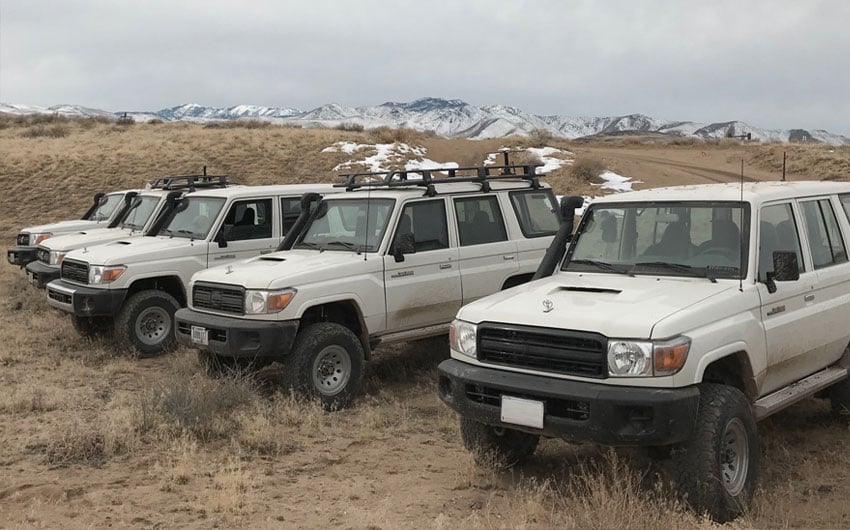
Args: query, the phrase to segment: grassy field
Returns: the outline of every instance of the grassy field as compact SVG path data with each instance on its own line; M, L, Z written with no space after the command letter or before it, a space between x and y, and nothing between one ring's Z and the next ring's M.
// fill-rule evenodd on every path
M28 286L19 270L6 264L0 274L0 527L72 528L89 527L415 528L708 528L716 525L680 505L668 488L666 463L652 461L642 452L545 441L531 462L504 473L478 468L460 444L456 418L435 396L435 367L449 353L442 340L380 348L367 368L367 395L351 410L328 414L281 391L276 365L253 376L212 380L200 373L193 353L185 349L159 358L138 360L116 351L109 339L85 340L76 334L67 318L46 306L43 292ZM94 190L136 187L160 175L199 171L202 166L247 184L329 181L334 166L353 157L320 151L338 140L368 144L401 141L426 147L428 159L474 165L497 147L555 146L570 152L570 161L598 160L606 168L642 182L635 187L736 180L743 159L746 179L778 179L783 151L787 151L791 179L835 179L850 176L850 149L815 145L751 145L629 138L585 143L519 138L486 141L448 140L409 131L306 130L245 124L235 127L188 124L139 124L123 127L96 121L4 119L0 121L0 237L10 246L19 227L77 216L86 209ZM733 528L795 527L828 528L850 527L850 430L830 418L827 403L809 400L761 423L763 466L753 511L729 526ZM597 181L575 174L569 164L548 177L558 193L600 194Z

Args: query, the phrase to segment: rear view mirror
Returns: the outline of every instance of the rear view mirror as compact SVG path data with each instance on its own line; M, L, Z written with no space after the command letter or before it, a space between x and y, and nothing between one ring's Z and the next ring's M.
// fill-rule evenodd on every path
M223 230L219 230L219 231L214 239L214 241L218 244L219 248L225 248L228 246L227 239L225 235Z
M775 293L777 289L776 281L795 281L799 279L799 266L796 253L791 251L773 251L773 271L767 273L766 284L769 293Z
M415 245L415 240L413 234L409 233L399 235L395 243L393 251L393 255L396 262L404 262L404 254L413 254L416 252Z

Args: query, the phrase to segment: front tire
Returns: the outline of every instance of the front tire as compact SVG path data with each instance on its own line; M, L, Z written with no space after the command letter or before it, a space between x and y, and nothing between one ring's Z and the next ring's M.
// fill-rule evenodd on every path
M511 467L521 462L532 455L535 451L539 441L539 436L507 428L491 426L463 417L460 420L460 427L463 443L466 449L471 452L476 463L481 466L503 469Z
M363 348L359 340L351 330L339 324L328 322L319 322L306 327L297 335L291 355L291 362L285 363L293 369L293 385L296 390L310 398L319 399L326 410L342 409L350 405L363 391L364 366L365 362Z
M121 347L137 351L141 357L156 356L173 349L176 343L174 331L174 314L180 306L176 299L168 293L157 290L144 290L131 295L124 304L115 320L114 330L116 340Z
M686 501L698 512L707 512L716 522L726 522L739 516L747 509L754 492L759 469L759 442L755 423L750 405L743 393L736 388L724 385L707 383L700 386L700 400L695 429L690 440L674 448L672 455L676 482Z

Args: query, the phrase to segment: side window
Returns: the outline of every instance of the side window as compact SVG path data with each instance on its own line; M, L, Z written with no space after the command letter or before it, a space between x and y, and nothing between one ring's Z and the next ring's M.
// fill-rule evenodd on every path
M225 218L221 231L228 241L263 239L272 237L272 199L252 199L234 202L231 206Z
M809 201L801 203L805 219L806 230L812 253L814 268L817 269L847 261L846 250L839 230L836 215L828 198L815 201Z
M466 246L504 241L508 240L503 218L499 206L497 197L493 196L463 198L455 199L455 207L461 246Z
M758 275L759 281L766 281L768 271L773 273L773 251L791 251L796 253L799 266L803 270L803 264L799 238L791 204L785 203L767 206L761 209L759 232L759 252Z
M558 208L551 191L536 190L532 191L510 192L510 197L513 208L524 236L530 238L551 235L555 234L559 228L560 221L558 212Z
M850 219L850 194L840 195L839 198L844 210L847 217Z
M404 235L409 234L413 236L416 252L422 252L432 250L448 248L448 233L445 203L442 199L410 203L405 206L400 217L393 244L394 247Z
M285 197L281 199L282 225L282 229L281 234L286 235L292 227L299 216L301 211L301 201L300 197Z

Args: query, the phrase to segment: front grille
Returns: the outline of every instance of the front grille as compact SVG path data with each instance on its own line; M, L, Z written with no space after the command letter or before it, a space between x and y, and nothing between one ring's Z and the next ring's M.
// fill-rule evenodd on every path
M88 284L89 268L89 264L65 259L62 263L60 271L61 278L79 283Z
M544 411L546 415L578 421L585 421L589 419L590 413L590 407L589 402L522 394L518 394L511 392L510 396L540 401L544 402ZM497 389L480 385L467 384L465 388L466 395L471 401L494 407L501 407L502 391Z
M244 295L245 289L241 287L232 285L195 283L192 294L192 301L193 307L201 309L206 309L228 313L237 314L244 314Z
M50 251L42 248L38 248L36 253L38 261L42 262L49 265L50 259Z
M48 296L49 298L60 302L66 304L70 304L72 300L71 295L61 292L50 289L48 289Z
M25 233L21 233L17 235L16 240L16 244L19 246L29 246L29 234Z
M607 338L600 334L539 327L486 323L479 326L478 339L478 358L481 362L584 377L601 378L607 377L605 366Z

